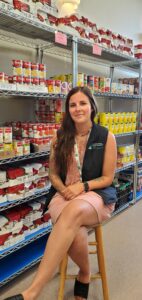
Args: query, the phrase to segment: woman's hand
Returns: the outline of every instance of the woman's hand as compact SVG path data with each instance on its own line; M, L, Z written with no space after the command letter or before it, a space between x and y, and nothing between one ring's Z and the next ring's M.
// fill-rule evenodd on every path
M83 183L79 182L76 183L68 186L63 190L62 189L61 194L66 200L70 201L68 200L71 200L80 194L84 191L84 187Z

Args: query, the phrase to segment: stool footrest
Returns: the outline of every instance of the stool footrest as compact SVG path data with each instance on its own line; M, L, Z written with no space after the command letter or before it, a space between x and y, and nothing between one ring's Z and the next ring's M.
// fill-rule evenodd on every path
M89 242L88 245L92 246L90 245L94 246L97 246L97 242Z
M95 273L97 274L92 274L91 277L91 279L100 279L101 277L100 273ZM67 274L65 278L68 279L74 279L78 276L74 274L68 274L68 276Z
M77 278L77 273L76 275L74 274L69 275L71 274L68 274L68 276L67 274L65 278L68 279L73 279Z
M97 254L97 251L89 251L89 254Z
M91 280L100 279L101 277L100 273L95 273L97 274L92 274L91 276Z

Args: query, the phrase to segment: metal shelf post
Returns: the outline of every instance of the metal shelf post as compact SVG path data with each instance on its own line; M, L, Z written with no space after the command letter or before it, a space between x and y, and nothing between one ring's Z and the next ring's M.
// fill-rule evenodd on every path
M78 70L78 44L77 37L73 37L72 40L72 70L73 82L73 86L74 88L77 84Z
M111 80L110 87L110 92L112 92L112 86L114 71L114 66L111 66L110 69L110 76ZM112 100L110 97L108 105L108 111L111 112L112 112Z
M140 133L141 111L142 102L142 98L141 96L138 100L137 105L137 110L138 114L137 119L137 123L138 135L136 137L136 151L135 149L136 157L136 164L134 168L134 179L133 198L135 203L136 199L137 184L138 172L138 153L139 149ZM142 75L142 61L139 66L139 95L141 95L142 87L141 79Z
M36 51L36 62L38 63L42 63L43 57L43 51L40 46L37 46Z

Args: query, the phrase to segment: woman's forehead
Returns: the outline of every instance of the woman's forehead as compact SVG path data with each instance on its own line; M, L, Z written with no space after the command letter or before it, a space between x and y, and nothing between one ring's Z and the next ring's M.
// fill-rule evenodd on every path
M90 101L89 100L88 96L87 96L83 93L79 91L79 92L76 93L70 97L70 102L75 101L86 100Z

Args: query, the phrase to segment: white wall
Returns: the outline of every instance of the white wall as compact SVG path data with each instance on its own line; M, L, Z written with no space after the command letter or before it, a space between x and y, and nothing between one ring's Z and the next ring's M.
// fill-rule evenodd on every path
M135 44L141 42L142 44L142 0L110 0L104 1L106 0L81 0L81 2L79 8L79 12L83 15L87 17L91 20L95 22L99 27L102 27L107 28L113 31L124 35L134 39L135 43Z

